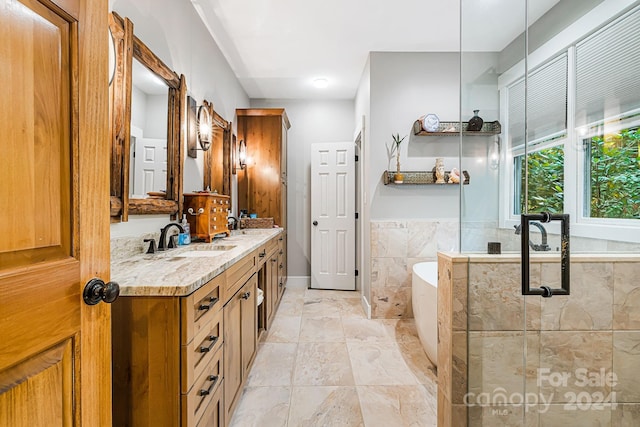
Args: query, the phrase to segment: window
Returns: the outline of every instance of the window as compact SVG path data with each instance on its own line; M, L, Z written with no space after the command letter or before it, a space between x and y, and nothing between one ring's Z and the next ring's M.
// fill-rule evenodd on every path
M615 240L640 241L640 118L640 36L640 7L637 7L588 34L576 35L574 43L559 50L546 49L551 55L537 55L538 64L529 73L525 82L523 77L504 83L501 107L504 112L507 158L512 160L502 165L510 180L500 187L511 196L503 197L502 225L509 228L525 208L530 212L568 212L572 220L572 233L583 236ZM528 197L525 201L525 151L528 173Z
M588 196L585 200L584 217L598 218L640 219L640 156L639 152L640 138L640 126L605 135L599 135L582 140L585 146L585 183L584 187Z
M562 213L564 200L564 148L560 145L542 149L528 154L528 187L529 191L527 205L528 212L541 212ZM515 215L519 215L524 211L525 201L524 186L525 182L524 175L524 153L514 157L514 170L517 175L516 181L517 183L514 203Z

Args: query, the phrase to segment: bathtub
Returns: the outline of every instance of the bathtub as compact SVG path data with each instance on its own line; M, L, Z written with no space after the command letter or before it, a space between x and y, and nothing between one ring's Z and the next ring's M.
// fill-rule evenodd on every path
M419 337L426 354L433 364L437 367L437 266L437 262L424 262L413 265L412 282L412 304L415 321Z

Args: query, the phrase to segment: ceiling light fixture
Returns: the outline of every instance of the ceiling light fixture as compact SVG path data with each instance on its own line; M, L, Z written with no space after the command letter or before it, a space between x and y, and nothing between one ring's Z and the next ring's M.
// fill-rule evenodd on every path
M328 85L328 80L325 78L316 78L313 82L314 86L321 89L326 88Z

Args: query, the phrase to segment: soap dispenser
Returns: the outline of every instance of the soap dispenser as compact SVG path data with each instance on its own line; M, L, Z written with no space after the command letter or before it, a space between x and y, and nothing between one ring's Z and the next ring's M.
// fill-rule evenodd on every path
M179 234L179 244L182 245L187 245L191 243L190 232L190 226L186 218L186 214L183 214L183 216L181 224L184 230L184 232Z

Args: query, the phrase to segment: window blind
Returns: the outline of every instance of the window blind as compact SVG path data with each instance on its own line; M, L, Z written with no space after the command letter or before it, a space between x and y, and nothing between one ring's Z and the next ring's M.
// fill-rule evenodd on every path
M640 29L640 7L616 20L576 45L576 126L582 126L627 113L640 107Z
M522 80L509 87L509 133L512 147L516 147L524 144L525 120L527 124L528 141L541 141L566 131L567 105L567 54L564 53L535 70L531 71L527 83L527 107L525 113L525 82Z

